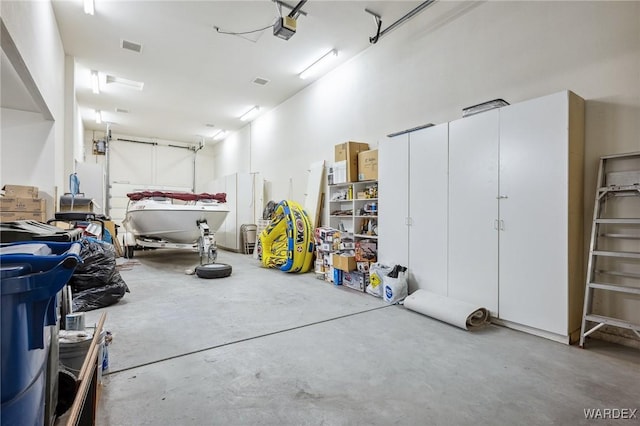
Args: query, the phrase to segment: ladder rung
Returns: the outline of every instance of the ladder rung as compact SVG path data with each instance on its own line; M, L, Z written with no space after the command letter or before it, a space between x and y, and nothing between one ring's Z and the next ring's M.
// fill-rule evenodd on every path
M610 251L602 251L598 250L600 251L594 251L593 250L592 255L597 256L618 257L623 258L635 258L640 259L640 253L636 252L632 252Z
M601 192L611 192L632 191L640 191L640 185L638 184L632 184L628 185L614 185L603 187L597 188Z
M601 283L597 283L593 282L588 284L588 286L595 289L599 289L613 291L630 294L640 294L640 287L635 287L615 284Z
M640 239L640 235L635 235L619 233L605 233L600 235L603 237L611 238L630 239Z
M640 274L636 273L626 272L617 271L603 270L596 270L597 273L623 277L640 279Z
M589 314L584 317L588 321L611 325L622 328L625 328L633 330L640 330L640 325L631 323L631 322L609 317L600 315Z
M595 220L596 223L613 224L640 224L640 218L599 218Z

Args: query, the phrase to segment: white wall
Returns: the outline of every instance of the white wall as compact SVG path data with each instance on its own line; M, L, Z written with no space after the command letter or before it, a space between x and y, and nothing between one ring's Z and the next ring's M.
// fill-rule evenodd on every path
M51 4L47 1L1 1L0 6L0 15L41 96L53 117L54 121L47 121L39 114L32 115L28 113L2 111L2 171L0 177L1 183L13 183L39 186L41 193L46 195L48 215L53 212L53 201L57 190L61 192L64 184L64 83L64 52ZM41 164L42 160L46 161L46 165ZM10 148L20 146L18 150Z
M441 123L462 117L462 108L497 98L513 103L568 89L586 99L586 117L584 239L588 248L598 158L603 155L640 150L640 2L589 2L497 1L493 2L438 2L353 59L272 110L263 114L216 149L216 167L216 177L246 168L247 148L250 156L250 172L260 172L270 184L265 200L289 198L303 200L308 164L318 160L333 161L333 145L349 140L369 142L374 147L386 134L426 123ZM630 320L640 322L637 305L617 301L604 306L609 314L628 316Z
M53 212L53 201L52 180L55 173L54 163L52 159L54 155L54 123L43 119L42 114L3 108L0 112L2 120L0 167L2 176L1 185L8 184L20 184L36 186L40 189L39 194L41 198L45 199L49 217Z
M348 140L367 141L374 147L386 134L428 122L440 123L461 117L462 108L495 98L502 98L513 103L566 89L572 90L587 100L587 193L591 199L597 157L609 153L637 150L640 130L640 2L438 2L384 38L360 55L277 107L259 117L251 124L221 143L216 152L216 177L245 169L248 148L252 171L259 171L272 183L274 200L288 195L290 178L294 177L293 196L299 201L303 196L306 169L311 162L321 159L333 161L333 145Z

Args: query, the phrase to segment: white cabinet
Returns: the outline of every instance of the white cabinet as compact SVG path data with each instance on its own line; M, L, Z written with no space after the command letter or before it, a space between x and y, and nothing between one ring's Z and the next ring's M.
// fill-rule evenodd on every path
M244 250L240 228L244 224L256 224L258 219L262 217L264 190L263 192L264 182L259 173L236 173L215 180L209 183L207 190L213 193L223 192L227 194L227 205L230 210L224 222L216 233L216 242L219 247L234 251L240 251Z
M378 148L378 158L379 196L385 207L379 211L378 261L388 265L398 264L408 266L409 250L407 223L409 215L408 204L409 176L408 172L409 142L407 134L380 141Z
M564 91L392 138L380 143L379 154L380 198L386 207L380 214L379 258L382 263L407 263L410 271L410 291L422 288L488 308L497 321L515 328L564 342L573 341L579 332L583 289L583 216L584 101L573 93Z
M378 226L378 181L373 180L369 181L353 182L331 185L329 187L329 211L330 227L353 234L355 239L377 239Z
M445 123L396 136L383 141L379 144L379 162L380 196L385 206L393 206L380 211L379 259L382 263L391 265L398 264L408 266L410 292L420 287L443 295L447 295L447 177L448 125Z
M491 311L492 316L498 315L498 228L500 224L498 220L498 134L499 110L493 110L449 123L449 193L448 250L448 296L485 307Z
M581 294L584 287L582 262L583 210L583 100L571 93L563 92L500 109L500 217L503 222L500 232L499 282L500 318L564 336L574 332L580 327L581 305Z
M518 328L567 342L579 328L579 290L582 285L582 180L583 146L583 100L569 92L562 92L450 122L449 237L449 295L458 299L485 306L490 309L493 316Z

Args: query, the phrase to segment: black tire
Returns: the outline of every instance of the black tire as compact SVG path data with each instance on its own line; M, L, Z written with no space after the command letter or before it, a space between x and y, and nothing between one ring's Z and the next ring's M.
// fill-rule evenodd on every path
M77 382L74 374L64 369L60 369L58 373L58 398L56 408L56 415L60 416L66 412L73 404L77 391Z
M212 263L210 264L200 265L195 268L195 272L198 277L207 279L216 278L222 278L230 276L232 272L232 268L231 265L220 263Z

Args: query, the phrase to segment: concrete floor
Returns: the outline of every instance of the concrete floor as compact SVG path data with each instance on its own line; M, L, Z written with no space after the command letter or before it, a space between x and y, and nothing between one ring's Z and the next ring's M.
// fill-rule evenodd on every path
M627 408L640 410L640 353L636 350L590 340L587 350L571 347L520 332L493 325L479 331L467 332L364 294L317 280L313 274L295 275L260 268L251 256L220 251L218 261L233 265L231 278L205 280L183 273L197 262L197 253L158 250L136 253L136 258L123 264L121 273L131 290L117 305L87 313L87 323L96 322L102 310L107 312L106 328L115 336L109 349L110 371L104 378L98 414L98 425L493 425L594 424L585 418L584 409ZM620 424L620 420L596 420L597 424ZM628 424L640 423L639 413Z

